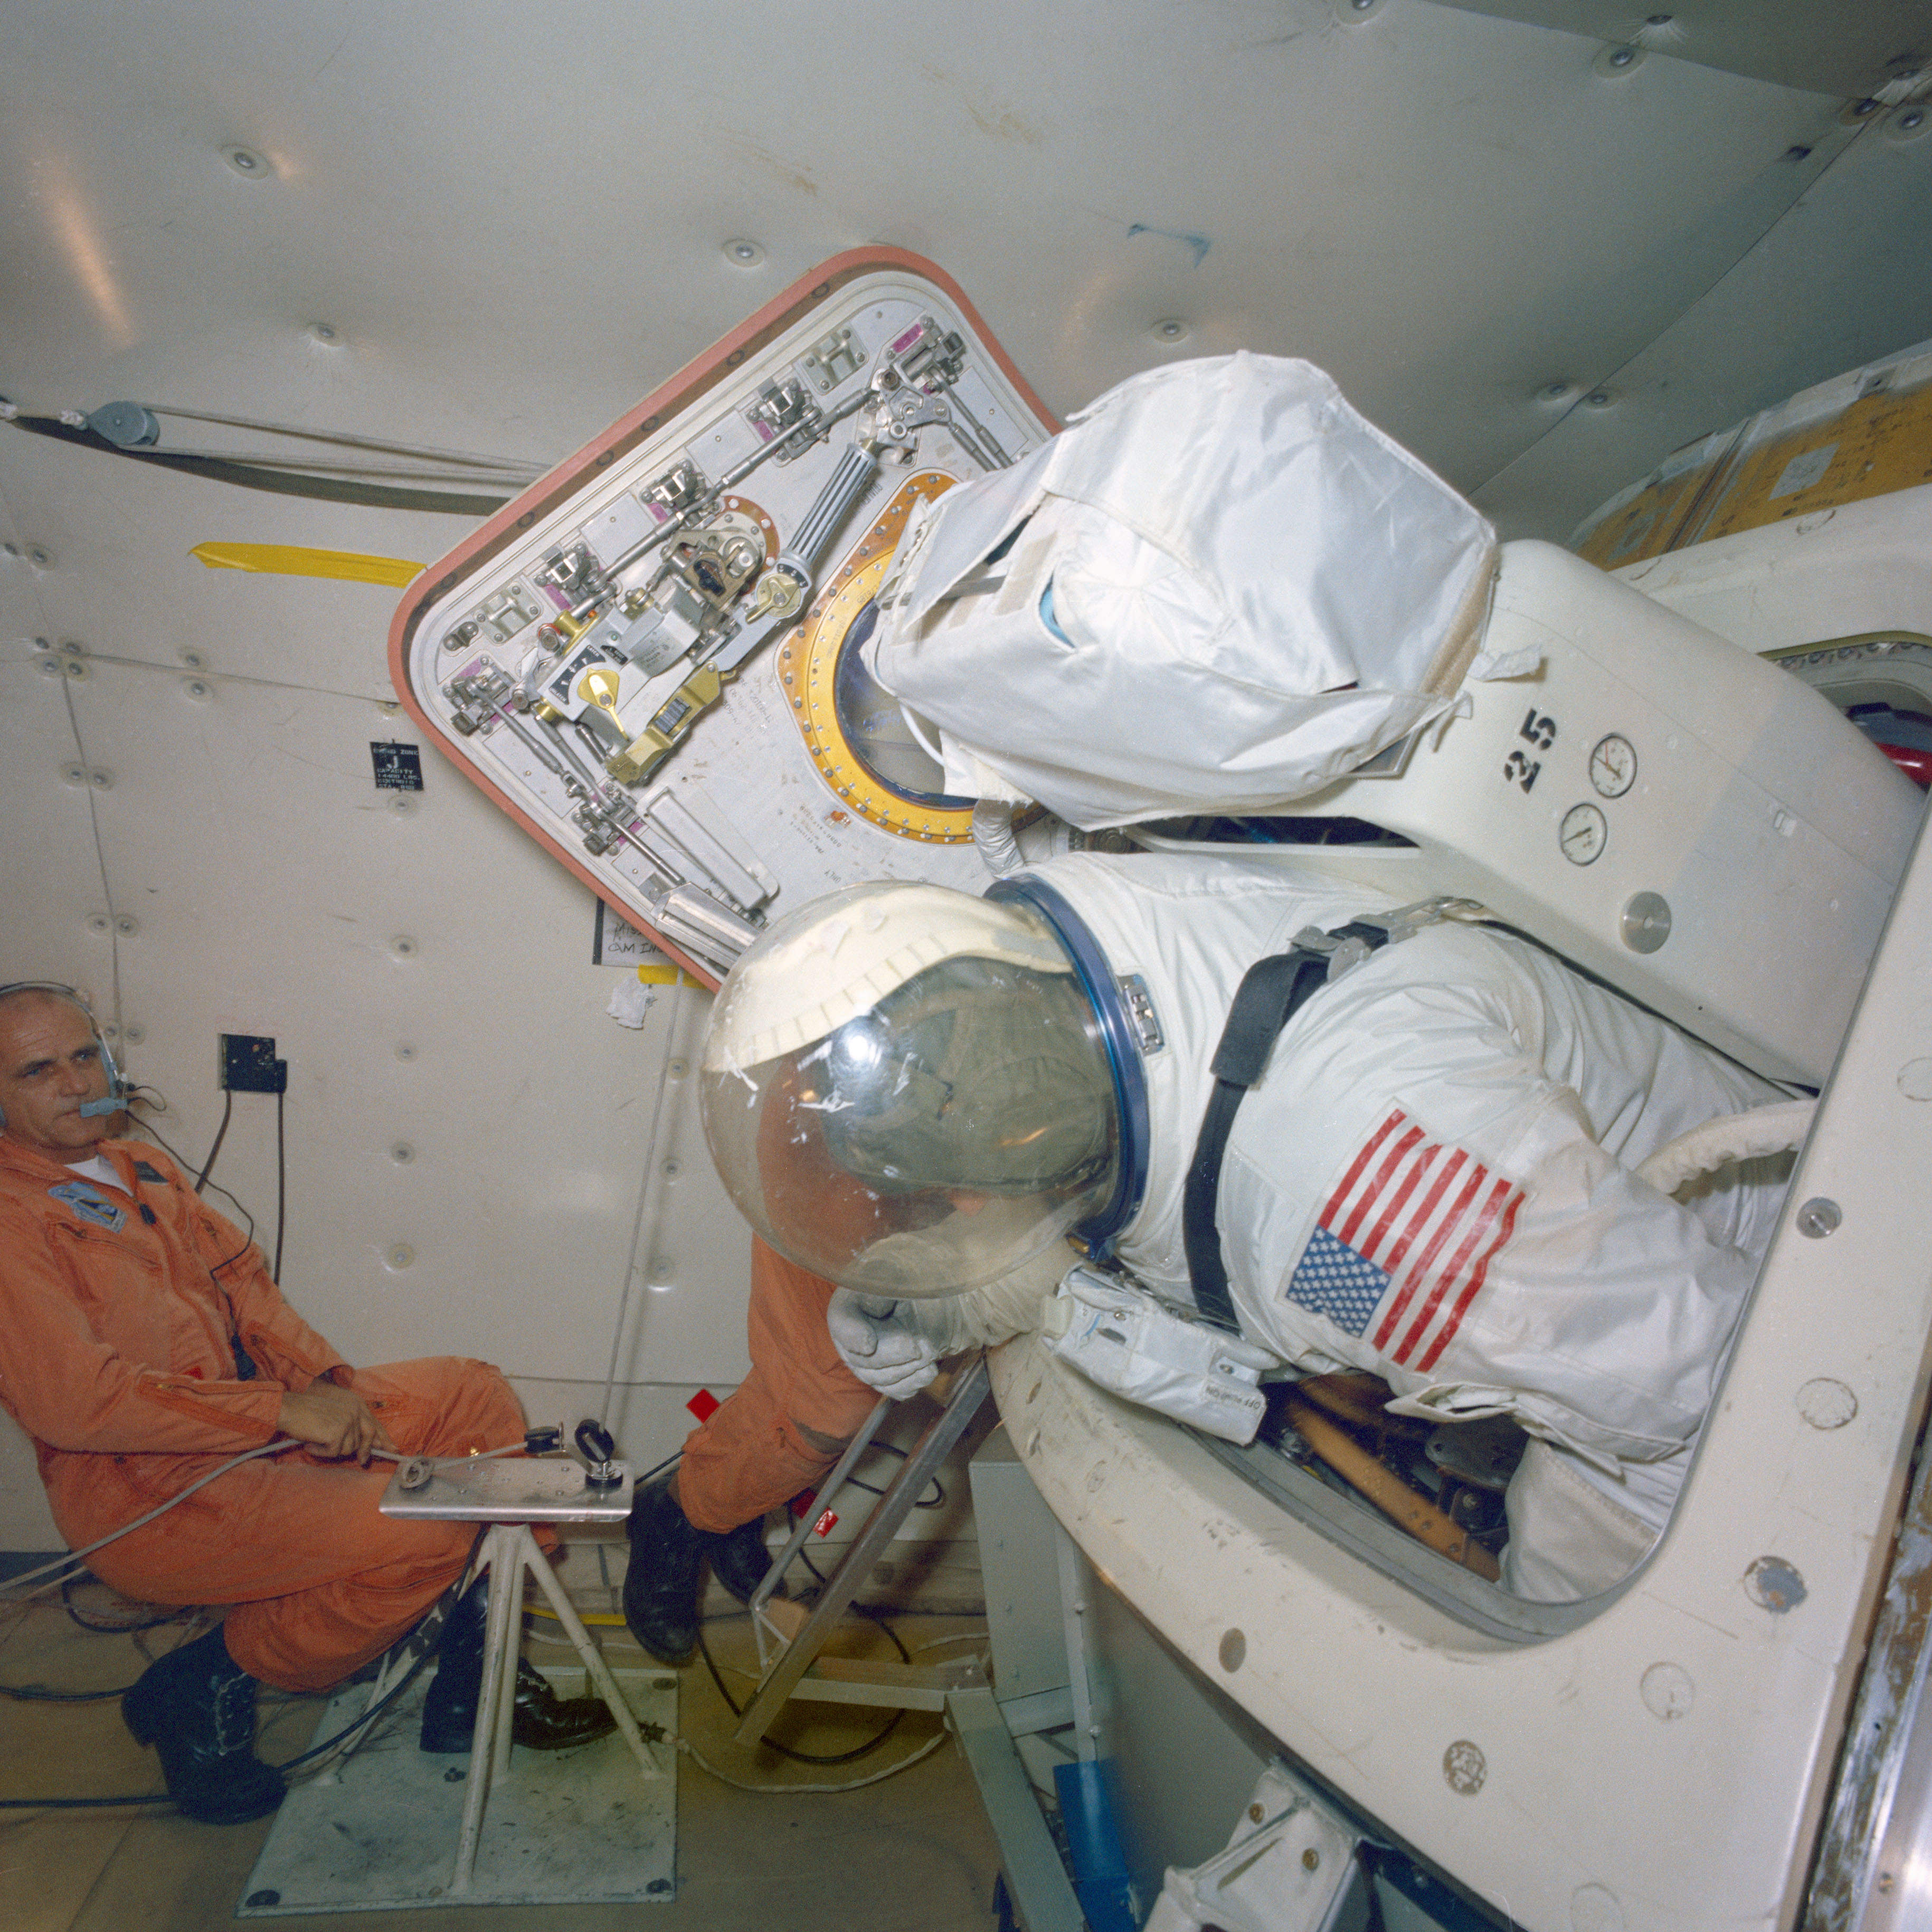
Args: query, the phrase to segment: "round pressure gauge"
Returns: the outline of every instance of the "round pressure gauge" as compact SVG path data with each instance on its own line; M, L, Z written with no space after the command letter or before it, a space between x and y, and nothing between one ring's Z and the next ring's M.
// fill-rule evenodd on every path
M1630 790L1636 775L1637 763L1634 749L1628 740L1618 734L1610 734L1602 739L1592 750L1588 763L1589 776L1596 790L1605 798L1618 798Z
M1571 808L1564 815L1559 826L1559 844L1564 856L1574 864L1587 866L1600 856L1607 844L1608 828L1603 813L1594 805L1582 802Z

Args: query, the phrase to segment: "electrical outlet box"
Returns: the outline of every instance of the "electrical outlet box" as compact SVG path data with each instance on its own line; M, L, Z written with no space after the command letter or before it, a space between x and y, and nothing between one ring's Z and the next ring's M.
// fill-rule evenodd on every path
M288 1083L286 1061L276 1058L274 1040L269 1036L224 1034L219 1036L218 1076L220 1087L231 1092L282 1093Z

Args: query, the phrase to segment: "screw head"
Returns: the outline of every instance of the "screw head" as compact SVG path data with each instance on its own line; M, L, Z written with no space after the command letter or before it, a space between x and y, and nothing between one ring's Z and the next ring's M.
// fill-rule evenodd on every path
M1574 392L1574 386L1566 380L1557 380L1546 384L1538 393L1540 400L1553 402L1565 399Z
M1635 50L1628 46L1616 48L1609 56L1608 63L1611 67L1619 69L1627 68L1635 60Z
M747 237L730 239L724 245L722 251L725 259L734 266L742 268L754 268L763 262L766 257L766 251L762 245Z
M418 944L411 936L398 934L391 942L390 950L393 956L399 960L406 961L416 958L419 950Z
M88 915L86 923L88 930L96 933L106 933L109 929L110 922L106 915L100 912Z
M416 1150L412 1145L406 1142L398 1142L392 1145L389 1151L392 1160L398 1165L408 1165L416 1159Z
M316 322L310 326L308 332L311 338L319 344L332 346L338 345L340 340L340 332L335 326L323 322Z
M121 936L132 937L137 934L140 929L139 921L131 916L123 914L116 917L113 922L116 932Z
M28 545L26 553L28 560L37 567L44 569L51 568L55 560L53 554L46 546L38 543Z
M1602 409L1611 406L1616 400L1615 392L1606 388L1600 388L1591 392L1585 398L1586 404L1592 408Z
M145 1028L136 1022L127 1026L124 1030L124 1038L130 1045L140 1045L144 1042L146 1036Z
M1838 1204L1828 1197L1817 1196L1804 1202L1796 1212L1796 1222L1800 1233L1810 1239L1822 1239L1832 1234L1842 1224L1842 1211Z
M253 180L267 179L274 172L267 160L258 152L238 144L230 144L220 150L223 158L234 172L244 178Z
M185 694L193 700L205 701L211 695L211 688L206 681L200 679L190 679L184 681L182 688Z
M412 1246L406 1243L398 1243L392 1245L386 1251L384 1256L385 1264L393 1270L405 1270L412 1265L416 1254Z

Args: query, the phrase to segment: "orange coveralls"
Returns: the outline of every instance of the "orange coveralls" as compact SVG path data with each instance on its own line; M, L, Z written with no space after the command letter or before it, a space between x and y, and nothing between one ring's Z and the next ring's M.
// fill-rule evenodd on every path
M0 1138L0 1402L32 1438L52 1515L70 1546L79 1547L138 1517L231 1456L274 1437L280 1396L326 1378L356 1390L406 1453L457 1455L518 1440L525 1426L518 1398L493 1367L448 1357L355 1370L285 1303L257 1250L192 1192L172 1160L143 1142L110 1139L98 1148L122 1178L125 1197L9 1140ZM230 1655L249 1674L290 1691L323 1689L346 1676L401 1636L464 1568L476 1534L470 1525L393 1520L376 1508L394 1466L326 1462L296 1448L230 1470L149 1526L107 1545L88 1559L89 1569L116 1588L146 1601L232 1605L224 1627Z
M834 1286L753 1239L747 1338L752 1366L744 1383L687 1438L678 1474L678 1496L687 1517L698 1529L722 1534L818 1485L877 1402L877 1393L856 1378L838 1354L827 1332L825 1313Z

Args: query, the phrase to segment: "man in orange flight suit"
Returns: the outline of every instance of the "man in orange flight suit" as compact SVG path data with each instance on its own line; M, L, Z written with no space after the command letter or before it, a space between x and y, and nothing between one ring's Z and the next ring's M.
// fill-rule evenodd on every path
M0 989L0 1402L31 1436L55 1521L76 1549L131 1523L238 1453L283 1436L307 1447L245 1462L89 1558L92 1571L116 1588L145 1601L230 1606L224 1624L154 1664L123 1700L130 1729L159 1749L170 1793L184 1812L208 1822L238 1822L272 1810L284 1792L281 1776L252 1754L256 1681L300 1692L325 1688L350 1674L404 1635L466 1568L475 1533L470 1525L391 1520L376 1508L392 1471L372 1451L458 1455L518 1441L525 1430L518 1400L495 1369L448 1357L356 1370L284 1302L257 1249L200 1200L166 1156L141 1142L110 1137L121 1117L92 1019L75 994L36 983ZM452 1612L424 1712L424 1749L466 1750L481 1676L484 1606L479 1588ZM525 1666L516 1706L518 1741L554 1749L603 1734L611 1721L596 1700L560 1703Z

